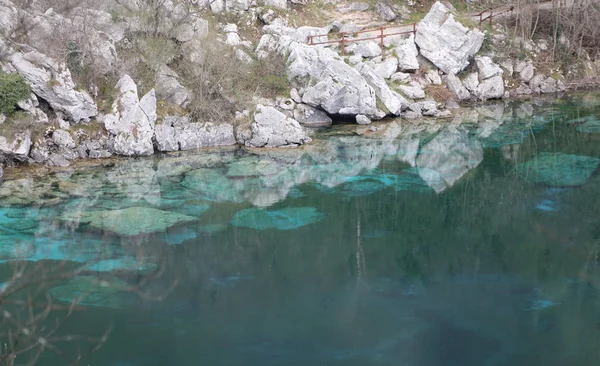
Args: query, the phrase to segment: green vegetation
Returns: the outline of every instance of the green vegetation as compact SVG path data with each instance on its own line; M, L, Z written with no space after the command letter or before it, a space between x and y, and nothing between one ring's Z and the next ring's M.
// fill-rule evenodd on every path
M0 113L7 115L11 115L16 111L18 102L29 98L31 91L30 87L22 76L16 73L6 73L0 72Z

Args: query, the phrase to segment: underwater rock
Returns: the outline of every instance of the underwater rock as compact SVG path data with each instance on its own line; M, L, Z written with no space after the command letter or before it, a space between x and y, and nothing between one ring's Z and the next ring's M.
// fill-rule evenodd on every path
M31 242L15 240L13 237L0 236L0 261L9 260L24 259L32 257L36 254L36 248Z
M127 290L130 286L126 283L116 278L110 278L102 279L91 276L81 276L70 280L67 284L50 289L49 293L54 299L69 303L76 301L78 305L85 306L92 306L114 308L118 308L124 305L124 299L119 296L119 293Z
M131 207L125 209L117 210L82 212L79 217L67 215L62 215L61 220L66 221L77 221L83 223L87 223L92 227L97 229L106 230L124 236L137 236L135 235L163 232L168 228L179 224L196 221L197 218L180 214L147 207Z
M255 176L274 175L279 171L279 167L277 163L269 160L260 160L254 157L248 157L239 159L229 164L229 168L227 172L227 177L244 177Z
M326 216L312 207L299 207L297 208L286 208L274 211L263 210L255 208L243 210L239 212L232 218L231 223L234 226L238 226L251 228L259 230L275 229L280 230L287 230L299 228L311 224L321 221Z
M599 120L595 118L589 118L586 122L582 124L577 127L577 131L584 133L600 133L600 120Z
M108 272L129 271L144 274L152 273L158 269L158 265L154 263L141 261L135 257L127 256L119 258L101 260L85 268L90 271L101 272Z
M543 310L560 305L560 302L555 302L551 300L543 299L539 299L533 301L530 308L529 308L525 310L532 311L538 311Z
M220 169L216 169L200 168L187 173L181 184L184 187L197 192L197 197L205 200L219 202L228 201L237 203L241 203L245 201L243 194L243 188L244 184L238 184L241 182L236 182L227 178Z
M380 181L367 178L364 179L354 180L347 183L340 190L346 195L355 197L369 195L385 189L386 185Z
M534 159L521 164L517 168L517 172L522 178L531 183L541 183L552 186L577 186L585 184L600 163L600 159L591 157L559 153L542 152Z
M554 212L558 210L557 206L556 208L557 203L555 201L548 199L544 199L535 205L535 209L546 212Z

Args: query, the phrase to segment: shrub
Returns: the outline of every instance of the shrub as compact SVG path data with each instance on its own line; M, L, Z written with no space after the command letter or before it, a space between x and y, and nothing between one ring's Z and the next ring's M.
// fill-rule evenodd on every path
M16 73L6 73L0 72L0 113L7 115L9 115L15 112L19 101L29 98L31 93L31 89L22 76Z

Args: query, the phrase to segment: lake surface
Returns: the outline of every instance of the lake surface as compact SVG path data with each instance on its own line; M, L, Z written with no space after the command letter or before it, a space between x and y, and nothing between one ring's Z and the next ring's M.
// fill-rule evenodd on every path
M60 333L100 336L112 322L113 328L107 343L84 363L91 366L226 365L392 365L397 366L600 365L600 153L600 94L583 94L561 99L476 107L453 120L422 123L390 122L368 126L340 126L315 134L313 143L301 149L246 151L208 151L109 161L100 166L82 166L33 178L18 172L0 187L0 273L7 280L15 263L67 263L67 267L86 266L80 277L53 285L49 292L58 304L88 294ZM46 352L39 365L66 365L65 359ZM97 286L100 277L113 287ZM73 344L60 346L70 355Z

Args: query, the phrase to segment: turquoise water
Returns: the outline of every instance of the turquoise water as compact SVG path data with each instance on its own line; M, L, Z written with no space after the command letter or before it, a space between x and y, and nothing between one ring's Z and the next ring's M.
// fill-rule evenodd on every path
M79 308L56 334L99 336L112 324L112 332L103 347L86 360L85 365L113 366L204 365L404 365L408 366L473 365L599 365L600 357L600 153L600 95L584 94L568 98L482 107L453 121L408 124L394 121L371 126L338 126L315 135L312 145L292 150L229 151L219 150L104 162L103 166L82 166L33 178L22 172L0 186L0 274L6 283L17 263L83 269L75 279L57 282L45 289L58 305L84 295ZM83 342L56 343L64 355L45 352L39 365L66 365ZM50 325L65 313L57 310L46 319ZM28 355L20 355L16 364L26 364ZM3 303L12 313L20 310Z

